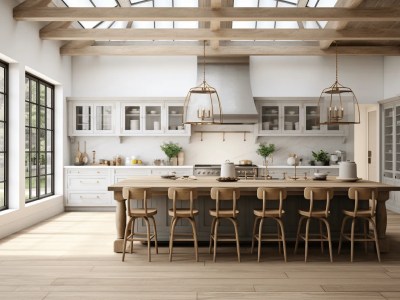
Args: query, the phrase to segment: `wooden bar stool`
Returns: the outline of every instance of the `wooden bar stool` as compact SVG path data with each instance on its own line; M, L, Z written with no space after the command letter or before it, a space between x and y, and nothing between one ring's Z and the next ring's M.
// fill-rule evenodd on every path
M123 197L127 202L127 216L130 218L126 225L124 237L123 250L122 261L124 261L127 241L131 241L130 248L130 253L132 253L133 247L133 241L147 241L148 251L148 257L149 263L151 260L151 252L150 248L151 244L151 240L154 239L156 252L158 254L157 234L156 223L153 216L157 214L157 209L147 207L147 201L151 196L151 192L149 188L129 188L125 187L123 190ZM147 232L145 233L135 233L134 231L135 221L138 219L142 219L146 222ZM138 201L142 203L142 208L131 208L131 200ZM149 220L152 220L154 228L154 232L152 234L150 231L150 224Z
M304 191L304 198L310 201L309 211L299 210L300 218L298 225L298 227L295 248L295 253L297 252L298 242L300 238L305 241L305 262L307 262L308 250L308 243L311 241L321 241L321 252L323 252L323 242L327 240L329 248L330 260L333 263L331 236L330 227L329 223L327 219L330 213L329 209L330 205L330 201L333 197L333 190L326 188L313 188L307 187ZM319 221L320 229L320 234L310 234L309 231L310 220L315 219ZM314 201L325 201L325 210L318 210L314 208ZM306 225L305 234L300 233L303 220L306 220ZM322 224L325 224L326 230L326 234L323 233L323 229Z
M236 241L236 244L238 260L240 263L240 248L238 231L237 218L236 218L239 213L240 212L236 209L237 205L237 201L240 197L240 190L235 188L211 188L211 199L216 200L216 209L210 209L209 213L213 218L211 227L210 240L209 251L211 254L211 248L212 242L214 242L213 253L213 261L216 262L216 257L217 241ZM227 219L231 221L234 227L235 233L233 238L232 235L218 235L218 226L221 219ZM220 209L220 201L232 201L232 209Z
M169 247L169 261L172 261L173 245L173 241L194 241L195 254L196 262L198 262L198 249L197 232L195 219L194 217L198 215L199 211L193 208L193 203L196 198L197 200L197 192L195 188L168 188L168 198L173 201L172 209L169 209L168 214L172 217L171 224L170 236ZM178 219L188 219L192 226L192 235L188 234L175 234L175 229ZM177 201L189 201L189 208L177 208Z
M256 239L258 242L258 262L260 261L261 249L261 245L262 241L278 241L279 245L279 252L281 253L280 241L283 245L284 259L286 263L287 260L285 235L284 226L281 218L282 218L284 212L282 208L283 202L287 196L287 191L283 188L257 188L257 198L262 200L262 210L254 210L255 219L254 222L252 240L251 253L253 253L255 241ZM277 235L273 234L262 234L262 230L263 224L265 218L271 218L277 222ZM279 201L279 205L278 209L267 209L267 201ZM256 232L257 224L259 220L258 235Z
M348 194L349 199L354 200L354 211L342 210L345 216L342 222L341 230L338 249L338 254L340 254L342 242L343 238L350 241L351 245L351 262L353 262L354 250L354 241L361 241L365 242L365 250L367 253L367 242L375 242L375 244L378 260L380 263L380 252L378 239L376 227L375 223L373 219L375 215L376 201L376 190L372 188L353 188L353 187L349 189ZM355 234L355 228L356 220L364 220L364 234ZM351 230L350 234L345 234L344 229L345 225L348 220L352 220L351 226ZM369 209L359 209L359 205L361 201L368 201ZM369 233L368 226L370 224L372 228L373 235Z

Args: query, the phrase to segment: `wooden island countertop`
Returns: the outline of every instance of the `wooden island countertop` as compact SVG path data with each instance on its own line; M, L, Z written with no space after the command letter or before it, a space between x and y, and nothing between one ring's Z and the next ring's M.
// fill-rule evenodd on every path
M258 187L282 187L286 188L289 194L303 196L303 191L305 187L324 187L334 189L335 194L346 195L347 191L350 187L369 187L377 189L376 223L381 248L381 252L386 252L390 249L386 237L387 215L385 203L389 198L389 191L400 191L400 187L364 180L360 180L356 182L345 182L338 180L334 177L330 177L325 181L317 181L310 179L306 180L302 178L295 180L290 179L286 180L257 180L251 179L234 182L218 182L216 177L197 177L196 180L190 179L164 179L159 176L132 176L132 177L115 184L108 186L108 191L114 192L114 198L117 202L116 213L117 238L114 243L114 252L121 252L124 232L126 223L126 211L125 200L122 196L122 189L125 187L147 187L152 189L155 194L165 195L169 187L193 187L198 189L200 194L207 195L211 187L232 187L239 188L245 195L255 195Z

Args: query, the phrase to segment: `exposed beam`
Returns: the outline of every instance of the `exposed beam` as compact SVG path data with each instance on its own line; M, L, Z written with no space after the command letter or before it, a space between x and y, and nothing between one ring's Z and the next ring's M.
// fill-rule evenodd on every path
M50 32L54 30L61 29L65 29L69 27L72 23L73 22L52 22L46 25L47 26L42 27L40 31L43 32Z
M211 0L211 8L214 9L220 9L222 5L222 0Z
M361 5L364 0L350 0L342 1L344 0L340 0L336 3L336 7L343 7L351 9L353 9ZM332 29L341 30L345 28L347 26L348 22L349 21L334 21L328 22L325 28L328 29ZM333 42L333 40L323 40L325 41L320 41L320 45L321 49L326 49L330 47L330 46Z
M203 53L203 47L201 46L155 46L95 46L79 48L61 48L61 54L71 56L81 56L85 55L94 56L108 55L121 56L134 56L169 55L173 56L180 55L194 55L201 56ZM227 57L232 56L267 55L287 56L308 55L312 56L317 55L321 56L328 55L335 55L335 49L322 50L317 46L263 46L220 46L218 49L206 48L207 56L223 56ZM391 55L400 56L400 47L363 47L341 46L337 48L341 55Z
M26 0L14 8L16 10L25 9L23 8L28 8L30 9L34 7L45 7L49 5L52 1L53 0Z
M400 31L396 29L377 29L371 30L359 29L338 31L330 29L323 30L309 29L258 29L254 30L246 29L222 29L216 32L212 32L206 29L58 29L51 31L40 31L40 36L42 39L57 40L95 40L99 41L114 40L307 40L363 40L400 40Z
M111 8L58 8L48 7L38 8L35 7L31 8L14 8L14 16L15 20L34 21L114 21L118 20L123 21L166 21L170 20L181 21L190 21L194 20L203 21L230 21L234 20L241 21L314 21L320 20L331 21L400 21L400 7L380 8L368 8L353 10L345 8L308 8L304 7L294 8L244 8L222 7L219 9L205 8L144 8L140 7L132 8L123 7Z

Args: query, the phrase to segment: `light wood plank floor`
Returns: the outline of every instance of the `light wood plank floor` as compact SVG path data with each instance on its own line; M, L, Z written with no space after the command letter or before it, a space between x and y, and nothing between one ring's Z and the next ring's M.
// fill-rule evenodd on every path
M133 254L127 254L125 263L121 262L121 254L117 254L112 251L115 234L114 213L106 212L69 212L60 215L0 241L0 299L161 299L336 299L400 299L400 215L390 213L388 224L388 234L391 240L391 252L382 256L382 263L378 263L371 244L367 255L362 246L356 248L355 263L349 263L349 248L347 244L341 257L337 255L337 244L334 248L334 263L329 262L327 250L321 255L319 245L312 247L308 263L303 262L304 245L301 245L299 254L293 255L293 245L289 245L288 262L284 263L276 245L263 247L262 262L257 264L256 255L250 255L250 247L242 247L242 263L237 263L234 247L220 247L217 257L217 262L213 263L206 247L200 248L200 262L194 262L193 247L176 247L172 264L168 260L168 247L161 247L159 256L153 253L151 263L147 262L146 246L137 243Z

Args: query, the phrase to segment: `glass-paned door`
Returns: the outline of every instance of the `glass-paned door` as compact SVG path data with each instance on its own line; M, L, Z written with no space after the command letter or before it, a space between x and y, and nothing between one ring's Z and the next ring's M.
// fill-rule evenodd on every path
M300 106L296 106L295 105L291 106L283 106L284 117L283 120L284 120L283 127L284 132L288 132L291 133L300 131Z
M277 105L264 105L262 106L261 107L261 130L264 131L279 131L280 129L279 114L279 106Z
M395 134L396 132L395 139L395 150L395 177L396 179L400 179L400 106L396 106L395 109Z
M162 106L160 105L150 105L144 107L144 112L145 110L144 117L144 126L145 124L144 130L147 131L158 132L162 132L161 124L162 118L161 112L162 110Z
M183 106L173 105L167 105L167 131L170 133L182 133L185 129L184 125L182 124L183 118Z
M123 122L122 126L123 126L122 130L125 131L133 132L137 132L141 131L142 126L141 121L141 109L140 105L135 104L129 105L131 104L127 105L123 105L123 114L122 118Z
M391 108L385 108L384 111L384 129L383 127L384 135L384 177L391 178L393 178L393 141L393 108L389 107Z
M88 133L92 131L92 121L93 115L92 106L90 105L74 105L74 132L79 133Z
M320 120L320 111L318 106L316 105L306 105L305 108L305 131L309 133L318 133L321 131Z
M95 105L96 118L95 123L95 131L99 133L113 132L113 106L111 105Z

